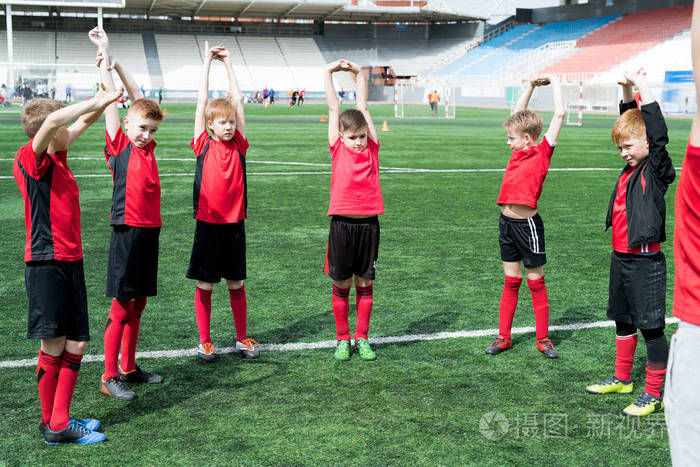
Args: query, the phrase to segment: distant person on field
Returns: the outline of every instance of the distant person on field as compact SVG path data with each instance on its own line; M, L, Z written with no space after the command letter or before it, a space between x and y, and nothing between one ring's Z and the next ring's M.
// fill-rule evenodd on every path
M65 89L65 102L67 103L71 103L72 101L72 88L71 84L68 84Z
M700 203L700 115L696 112L693 119L675 198L675 223L674 242L675 282L673 314L680 320L677 331L672 337L668 362L668 373L666 378L664 394L665 415L672 463L677 466L700 466L700 451L697 447L697 442L700 438L700 398L697 391L700 386L700 366L697 359L700 354L700 218L696 212ZM697 109L700 109L700 4L696 1L693 7L691 35L692 57L696 91Z
M304 102L305 89L303 89L299 91L297 102L297 106L303 106Z
M27 338L41 340L36 374L41 408L41 419L39 430L47 444L73 443L86 444L97 443L105 440L104 434L97 432L101 422L95 419L78 419L70 417L69 412L83 356L89 337L89 328L82 245L78 185L67 163L67 150L87 128L97 120L107 106L121 95L121 91L106 92L102 89L94 98L72 106L54 100L36 99L27 104L22 113L22 128L31 140L17 151L14 162L13 173L25 204L26 244L24 258L26 264L25 283L29 302Z
M269 91L267 87L265 87L262 92L263 103L263 107L266 108L269 104L269 100L270 96Z
M162 87L159 87L158 90L158 104L161 105L163 98L163 92Z
M275 92L273 88L270 88L269 91L270 105L274 104L275 98Z
M206 42L207 53L200 85L194 125L194 136L191 142L197 161L194 185L193 216L196 220L194 239L187 278L196 280L194 306L199 336L198 356L201 361L208 362L215 360L216 356L210 333L212 291L215 283L225 279L235 326L235 351L248 358L255 358L259 356L258 342L247 337L247 301L244 283L246 276L246 258L245 221L247 204L247 188L245 159L249 145L245 135L245 118L241 92L231 64L228 50L222 44L209 49ZM211 63L216 60L221 61L225 66L229 84L229 98L220 98L208 102L208 82Z
M88 36L98 46L98 60L102 81L109 90L115 88L111 69L117 72L133 102L123 120L124 129L122 129L116 103L105 110L106 137L105 156L113 177L113 189L110 222L112 229L109 250L106 295L113 298L104 334L105 369L99 387L101 392L117 400L132 400L139 396L124 383L162 383L163 377L142 370L135 362L136 348L140 330L141 317L149 297L157 295L157 281L159 236L162 223L160 210L161 192L158 169L154 153L155 143L153 138L163 119L163 113L155 101L144 98L134 79L109 53L109 40L104 30L95 27ZM117 363L121 348L121 361Z
M631 375L639 329L644 337L647 349L646 382L644 390L635 401L623 410L626 415L645 416L663 409L661 394L666 367L668 348L665 335L666 263L660 244L665 241L665 219L666 209L664 195L675 178L675 170L666 148L668 141L667 129L661 109L652 94L642 70L636 73L626 72L622 81L623 99L620 105L620 116L612 129L612 140L626 164L618 178L610 198L605 229L612 227L612 246L607 317L616 323L616 347L615 370L612 377L586 388L590 394L630 394L634 390ZM640 111L633 95L633 85L638 88L642 103Z
M55 99L56 89L55 85L52 84L50 90L50 97L53 101Z
M522 265L526 268L528 286L530 290L535 317L537 349L547 358L557 358L558 354L548 336L549 320L549 306L544 277L543 267L546 263L544 225L536 207L565 116L565 110L560 83L555 75L530 80L520 97L513 114L504 123L508 136L507 143L512 152L506 168L497 202L501 208L499 224L499 243L505 276L504 285L499 307L499 335L486 350L487 354L496 355L512 347L511 330L518 299L518 293L522 280ZM537 143L542 130L542 117L526 109L534 88L550 84L552 88L554 103L554 113L547 132L541 142Z
M380 235L378 215L385 213L379 178L378 139L367 105L367 79L359 65L345 60L338 60L327 65L324 71L324 87L328 105L328 138L332 169L328 215L332 216L326 257L325 272L333 279L332 296L332 308L336 325L337 344L334 356L336 360L349 360L351 355L349 323L349 292L354 280L356 292L357 321L355 335L355 349L362 360L375 360L376 356L368 341L369 325L373 301L373 287ZM332 74L341 71L348 72L355 82L357 89L357 109L349 109L340 114L338 97L333 84Z
M437 91L438 90L433 90L432 92L428 94L428 98L430 106L430 108L434 117L438 116L438 104L440 101L440 96Z

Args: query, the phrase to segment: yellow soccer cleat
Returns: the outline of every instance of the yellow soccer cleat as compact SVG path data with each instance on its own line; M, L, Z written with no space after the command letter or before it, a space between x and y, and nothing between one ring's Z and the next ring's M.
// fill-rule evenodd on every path
M593 394L630 394L633 390L633 383L629 380L625 381L613 376L599 383L587 386L586 391Z
M643 392L634 403L630 405L623 410L624 415L641 417L649 415L653 413L662 411L664 406L662 401L658 398L646 392Z

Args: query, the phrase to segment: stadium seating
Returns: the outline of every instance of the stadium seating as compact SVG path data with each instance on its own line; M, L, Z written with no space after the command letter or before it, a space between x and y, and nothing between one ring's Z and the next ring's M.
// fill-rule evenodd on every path
M196 96L201 74L202 57L200 51L204 44L198 44L195 36L191 35L167 34L156 34L155 36L165 89L171 90L189 90L192 97Z
M578 41L576 48L577 52L563 60L542 71L564 74L586 73L591 74L606 70L664 40L672 37L690 27L691 13L691 5L680 6L635 12L625 16L611 23Z

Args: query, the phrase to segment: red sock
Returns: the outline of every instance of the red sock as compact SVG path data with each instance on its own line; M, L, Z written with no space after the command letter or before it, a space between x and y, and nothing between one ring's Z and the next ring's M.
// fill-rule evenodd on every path
M333 314L335 319L337 340L350 340L349 324L348 320L349 310L349 295L350 287L344 289L340 288L333 284L332 295L332 306Z
M638 333L625 336L620 336L616 335L616 350L615 371L614 376L621 380L629 380L631 377L631 372L633 365L635 351L638 341Z
M37 379L42 415L42 423L49 424L53 410L54 400L58 379L59 372L63 356L54 357L40 350L39 355L37 369Z
M245 284L240 289L229 289L230 299L230 304L232 311L236 333L236 340L241 341L246 340L247 318L247 300L245 290Z
M70 407L78 376L83 356L64 351L61 365L59 373L50 425L51 430L57 431L65 429L69 423L69 417Z
M505 275L504 286L499 306L499 336L509 339L511 338L511 329L515 311L517 306L518 296L518 291L522 281L522 278L509 276Z
M361 338L366 339L368 338L369 323L371 315L373 302L373 284L368 285L370 286L364 287L356 286L356 299L357 317L356 332L354 336L355 339Z
M660 369L651 369L648 362L647 364L646 369L646 376L645 387L644 392L647 392L656 398L660 398L661 390L663 385L664 379L666 372L666 368Z
M210 329L211 309L211 302L212 290L206 290L196 287L195 292L195 312L197 325L200 338L200 344L207 343L211 343Z
M541 340L548 337L549 313L549 306L544 277L534 280L527 280L532 297L532 301L536 324L536 339Z
M123 332L121 343L122 352L121 359L121 368L123 373L127 373L135 370L136 365L135 360L136 348L139 335L141 316L147 304L147 297L139 297L133 301L133 309L129 316Z
M118 371L117 366L120 346L125 325L129 316L133 309L133 302L129 301L121 301L113 299L112 305L105 329L104 343L105 355L105 371L103 378L105 381L110 378L118 375Z

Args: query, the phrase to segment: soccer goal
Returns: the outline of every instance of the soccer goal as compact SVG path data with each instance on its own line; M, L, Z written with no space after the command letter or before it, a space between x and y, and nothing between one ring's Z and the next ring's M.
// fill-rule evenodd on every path
M608 112L617 108L618 98L618 91L617 86L613 85L592 83L587 83L583 81L562 83L562 88L567 112L566 125L581 126L584 124L585 114L595 112Z
M455 118L455 104L457 88L443 80L412 78L408 80L396 80L394 88L394 117L399 118Z

